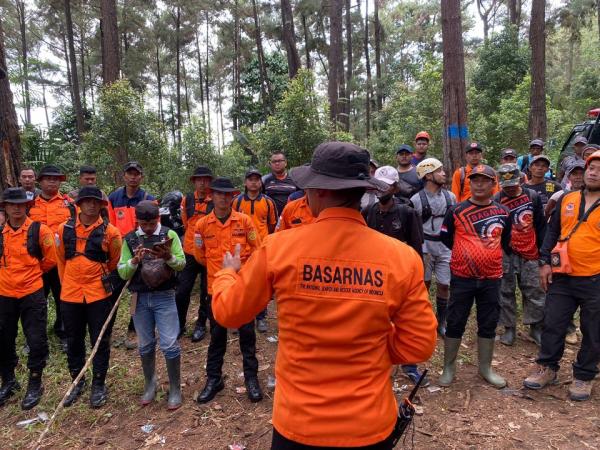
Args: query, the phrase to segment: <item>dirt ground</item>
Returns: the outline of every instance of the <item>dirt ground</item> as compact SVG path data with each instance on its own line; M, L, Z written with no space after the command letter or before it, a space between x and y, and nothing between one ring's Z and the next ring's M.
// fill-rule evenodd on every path
M182 377L184 404L177 412L166 411L167 377L163 358L157 358L161 389L158 400L148 407L139 407L138 399L144 384L137 351L127 351L123 347L113 348L108 379L110 401L100 410L89 409L89 388L74 406L62 412L41 448L94 448L123 449L146 448L227 450L231 444L241 444L249 450L269 449L271 437L271 414L273 391L267 388L268 380L273 374L277 343L267 339L277 336L275 307L270 304L269 332L257 336L257 354L260 366L259 377L266 399L256 404L250 403L243 391L244 384L237 336L230 333L228 352L225 360L226 388L209 405L199 405L193 400L204 385L204 369L208 339L193 345L188 337L182 339ZM570 364L577 353L577 346L567 346L559 385L537 392L521 389L522 381L531 369L537 348L521 333L515 346L509 348L498 344L494 365L498 372L507 378L509 386L502 390L493 389L477 376L475 338L471 322L459 358L456 382L450 388L437 388L436 382L441 370L443 343L439 340L436 354L426 365L430 370L431 386L420 391L418 402L421 410L414 427L397 448L451 449L503 449L507 448L596 449L600 447L600 392L595 391L591 401L580 403L568 401L567 391L571 378ZM24 389L0 410L0 448L31 448L46 425L38 423L19 427L18 422L36 417L42 412L51 415L68 386L66 358L58 349L56 338L51 336L51 359L44 375L46 393L40 405L28 412L21 411L19 405ZM412 386L398 369L394 374L396 394L401 399ZM114 341L122 339L127 323L127 309L122 305L113 336ZM22 385L26 384L25 358L22 353L18 376Z

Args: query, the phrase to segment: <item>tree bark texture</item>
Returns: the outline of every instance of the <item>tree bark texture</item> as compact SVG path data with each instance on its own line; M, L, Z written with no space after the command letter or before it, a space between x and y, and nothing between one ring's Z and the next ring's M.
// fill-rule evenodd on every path
M21 46L22 67L24 104L25 114L25 124L31 124L31 106L29 82L29 69L28 50L26 28L26 13L24 1L17 0L16 5L18 16L20 32Z
M370 61L369 50L369 15L368 2L365 2L365 9L364 32L364 43L365 67L367 76L366 97L365 107L366 115L366 121L365 125L367 138L369 137L371 129L371 110L372 88L372 78ZM361 0L357 0L359 9Z
M296 43L292 8L290 0L281 0L281 14L283 27L282 32L283 42L286 49L287 56L289 77L294 79L301 65Z
M0 159L0 186L2 190L10 186L17 186L18 175L20 170L21 149L17 116L15 108L9 82L4 43L4 35L1 16L0 19L0 73L3 73L7 76L0 76L0 144L2 152Z
M73 105L76 118L76 125L78 141L81 141L85 126L80 94L79 88L78 71L73 34L73 24L72 20L70 0L64 0L64 5L66 29L68 44L69 61L71 69L72 89L72 97L74 101Z
M382 29L379 17L379 9L381 0L374 0L374 22L375 52L376 74L376 102L378 111L382 110L383 106L383 96L382 75L381 52Z
M273 109L271 93L266 67L265 59L262 42L262 35L258 15L257 0L252 0L253 12L253 16L255 27L255 39L257 50L261 88L261 95L264 107L268 111L272 111Z
M350 131L350 124L351 104L352 92L354 87L353 72L353 58L352 35L351 5L351 0L345 0L345 8L346 12L345 19L346 43L346 95L347 99L345 111L346 112L348 125L347 129Z
M312 66L310 54L309 39L309 33L305 14L302 14L302 21L304 36L305 52L306 64L306 68L310 70Z
M104 85L109 84L119 79L120 68L119 51L119 38L117 20L117 15L116 0L101 0L100 6L101 12L102 47L103 81Z
M180 67L181 63L180 46L180 26L181 20L180 9L178 6L177 9L175 18L176 32L176 99L177 121L177 134L178 144L181 144L181 131L182 127L181 108L181 71Z
M329 0L329 6L330 28L330 37L328 58L329 64L328 94L329 98L330 114L330 118L336 128L337 122L341 119L339 116L344 110L339 100L339 94L343 87L340 82L340 71L343 76L342 28L342 21L343 5L342 0Z
M531 47L531 86L530 97L529 130L530 138L535 138L546 139L547 129L546 107L545 96L545 0L532 0L529 39Z
M464 52L462 36L461 8L460 0L442 0L441 5L443 52L443 104L444 120L443 149L445 165L451 173L465 163L464 150L469 137L467 122L467 110L464 61Z

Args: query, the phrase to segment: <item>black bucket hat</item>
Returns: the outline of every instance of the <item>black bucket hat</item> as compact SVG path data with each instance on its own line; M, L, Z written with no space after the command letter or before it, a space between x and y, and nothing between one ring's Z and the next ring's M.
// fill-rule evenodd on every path
M3 193L2 199L0 202L0 204L8 203L17 204L21 204L28 203L33 201L28 198L25 189L21 187L10 187L5 189Z
M102 202L106 205L108 203L104 198L101 191L98 187L94 186L85 186L79 189L75 203L78 204L84 199L94 199L98 200Z
M230 179L226 177L216 177L212 182L209 188L213 191L227 193L239 192L239 190L235 187Z
M66 176L57 165L47 165L42 167L42 168L37 176L37 181L41 181L44 176L52 176L59 177L61 182L66 180Z
M213 174L210 168L206 166L198 166L194 171L194 172L190 177L190 181L193 181L194 178L203 177L209 177L212 179L214 178Z
M383 182L370 177L370 155L368 151L352 143L332 141L320 144L314 151L310 165L306 165L293 168L290 172L290 176L300 189L314 188L318 189L337 190L356 188L376 189L382 191L388 190L389 186Z

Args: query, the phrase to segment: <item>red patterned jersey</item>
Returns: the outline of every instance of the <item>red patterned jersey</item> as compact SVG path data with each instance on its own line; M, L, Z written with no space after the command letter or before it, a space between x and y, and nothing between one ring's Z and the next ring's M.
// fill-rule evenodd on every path
M460 203L451 208L445 216L440 235L442 242L452 250L450 265L452 274L460 277L482 279L497 279L502 277L502 249L507 247L510 239L510 227L509 212L505 207L494 201L485 206L477 205L468 200Z

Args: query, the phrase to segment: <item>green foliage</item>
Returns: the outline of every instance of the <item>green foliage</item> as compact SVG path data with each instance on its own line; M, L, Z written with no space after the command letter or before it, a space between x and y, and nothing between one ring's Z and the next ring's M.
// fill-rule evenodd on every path
M393 95L378 117L378 130L373 133L369 142L369 149L379 163L395 165L395 149L402 144L413 145L415 134L426 129L432 136L432 142L430 148L430 154L441 158L441 136L439 142L435 142L437 132L442 129L442 68L441 59L430 57L424 63L422 70L418 74L414 86L401 82L396 83Z
M274 114L269 117L265 126L258 130L253 137L255 149L260 161L266 162L274 151L284 151L287 156L290 167L304 164L310 160L314 148L329 137L329 124L319 109L319 100L314 90L314 74L310 71L304 69L299 71L297 75L290 83L282 99L276 106Z
M128 160L137 160L146 168L145 183L151 189L162 192L169 188L169 178L164 171L179 160L174 151L169 149L165 137L164 131L156 114L145 109L142 94L133 89L127 80L120 80L102 89L97 114L92 118L90 130L86 133L82 150L82 160L95 163L98 171L99 183L106 186L114 186L120 183L120 167L114 165L116 161L122 163Z

